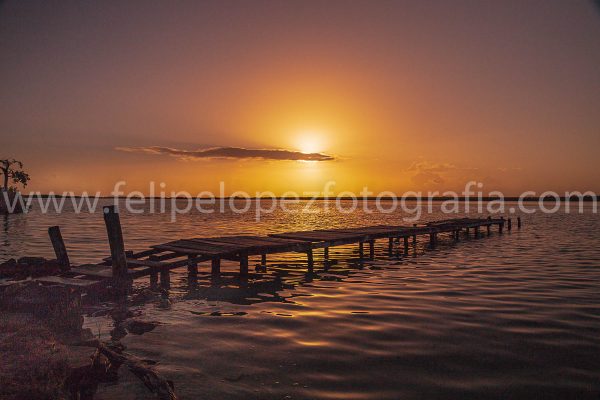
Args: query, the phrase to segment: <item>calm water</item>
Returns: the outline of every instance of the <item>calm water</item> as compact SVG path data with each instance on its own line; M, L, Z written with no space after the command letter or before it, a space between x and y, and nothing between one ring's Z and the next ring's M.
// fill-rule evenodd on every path
M462 240L457 245L446 239L433 251L419 244L408 257L388 257L382 240L375 261L356 262L356 246L333 248L330 256L339 261L327 271L317 267L316 276L307 276L303 257L294 254L271 256L268 273L254 275L246 285L232 278L213 288L208 277L201 277L199 290L188 290L186 270L176 271L172 279L170 311L151 303L139 308L143 318L160 322L161 326L141 336L129 335L122 340L130 352L142 358L156 360L158 370L174 382L182 399L371 399L492 398L599 398L600 388L600 217L587 209L584 214L524 215L524 228L500 235L495 228L490 238ZM316 213L275 213L256 223L253 215L220 214L179 216L178 223L171 223L168 215L121 215L128 249L143 249L149 244L182 237L248 232L267 233L278 231L401 222L402 214L344 214L331 211ZM109 253L101 214L42 215L35 210L30 214L5 218L0 229L0 260L21 255L53 256L46 232L49 225L60 225L73 262L95 261ZM124 375L120 386L103 386L97 398L144 399L148 393L135 378ZM111 322L107 317L88 317L85 325L107 337ZM444 218L436 211L425 219Z

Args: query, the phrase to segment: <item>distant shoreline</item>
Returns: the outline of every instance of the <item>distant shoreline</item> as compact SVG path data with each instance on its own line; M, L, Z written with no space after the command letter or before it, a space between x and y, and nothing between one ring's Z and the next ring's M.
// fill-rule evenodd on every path
M344 200L391 201L395 200L414 201L444 201L451 200L463 202L469 201L497 201L501 200L507 202L523 201L525 202L554 201L582 201L587 202L600 201L600 196L593 197L591 196L586 196L582 198L575 196L568 198L563 196L559 197L526 197L522 198L513 196L501 198L497 197L460 197L456 198L452 197L408 197L404 198L400 197L381 197L379 198L370 196L366 197L337 197L333 196L327 197L312 197L308 196L294 197L244 197L199 197L199 199L230 200L230 199L245 200L288 200L292 201L299 200L328 201ZM69 196L64 196L60 194L54 194L53 197L58 198L68 197L75 198L81 198L86 197L77 195ZM144 199L173 199L173 197L144 196ZM115 199L115 196L98 196L98 199ZM40 194L39 197L44 198L52 197L46 194ZM127 199L127 196L118 196L117 199L122 200ZM187 200L187 197L176 197L174 199ZM86 196L90 198L95 196ZM133 198L140 198L135 196ZM38 197L38 195L33 196ZM191 198L196 199L196 197Z

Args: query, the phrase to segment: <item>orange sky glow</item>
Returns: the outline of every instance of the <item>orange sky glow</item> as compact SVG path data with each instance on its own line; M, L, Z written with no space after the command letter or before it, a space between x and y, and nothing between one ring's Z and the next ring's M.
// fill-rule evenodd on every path
M327 181L335 181L334 191L396 191L461 190L469 179L484 182L484 190L500 190L511 196L527 190L599 190L600 172L597 153L600 143L600 14L589 1L428 2L224 2L66 3L9 1L0 4L0 156L21 159L33 179L27 189L43 191L110 192L116 181L127 180L126 189L148 192L148 181L165 182L168 190L217 191L222 180L229 194L235 191L283 193L321 191ZM273 158L295 158L297 152L325 155L323 162ZM235 157L208 156L227 152ZM262 153L266 150L283 150L287 153ZM171 150L148 151L151 147Z

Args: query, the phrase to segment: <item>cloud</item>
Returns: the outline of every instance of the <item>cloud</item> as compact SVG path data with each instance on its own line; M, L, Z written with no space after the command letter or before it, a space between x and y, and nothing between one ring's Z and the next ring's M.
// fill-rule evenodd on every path
M412 163L405 171L412 174L411 178L415 183L423 185L429 185L433 184L438 185L446 182L446 176L450 173L456 171L473 171L478 169L476 168L459 167L449 163L433 163L426 161L418 161Z
M236 147L219 147L195 150L191 151L157 146L149 147L116 147L115 149L119 151L130 152L139 152L157 155L170 155L185 160L210 159L216 158L239 159L287 160L306 161L330 161L335 159L333 156L321 153L304 153L297 151L278 149L251 149Z

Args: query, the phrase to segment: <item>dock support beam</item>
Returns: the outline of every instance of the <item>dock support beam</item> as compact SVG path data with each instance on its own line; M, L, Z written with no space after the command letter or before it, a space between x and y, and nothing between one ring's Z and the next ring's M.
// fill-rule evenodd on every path
M430 247L432 247L432 248L436 246L437 236L437 234L435 233L430 233Z
M213 276L217 276L220 275L220 262L221 262L220 258L212 258L211 261L211 273Z
M111 252L112 270L112 274L116 288L119 294L127 294L127 288L129 283L127 274L128 270L123 238L119 215L114 206L106 206L103 209L106 228Z
M314 265L313 252L312 248L309 247L307 250L307 256L308 272L311 273L314 271Z
M48 233L50 237L54 250L57 260L60 266L62 271L68 271L70 268L70 263L67 252L60 230L59 226L53 226L48 228Z
M153 269L150 274L150 286L152 290L154 290L158 289L158 273L156 269ZM151 255L149 257L150 262L151 261L159 261L158 257Z
M194 256L190 255L188 257L188 266L187 264L188 272L188 284L193 285L197 284L197 280L198 270L197 262L194 260Z
M160 284L161 288L165 289L169 289L170 287L170 272L168 269L164 268L160 271Z
M246 254L240 254L240 276L243 277L247 277L248 275L248 255Z

